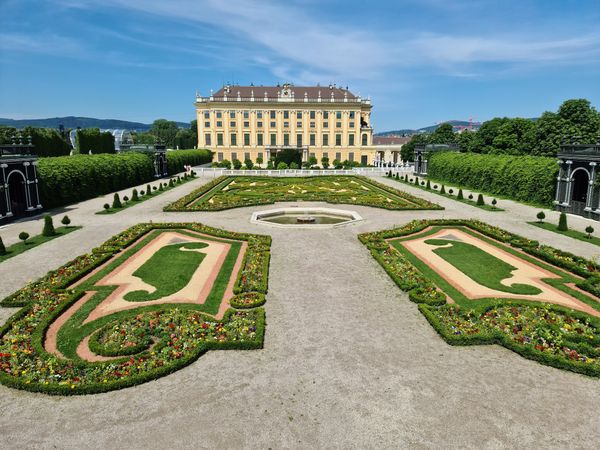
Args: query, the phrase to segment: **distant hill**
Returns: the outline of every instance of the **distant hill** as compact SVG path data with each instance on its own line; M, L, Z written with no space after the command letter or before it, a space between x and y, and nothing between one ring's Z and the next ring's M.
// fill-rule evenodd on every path
M78 127L83 128L120 129L126 129L140 131L146 131L150 129L151 124L112 119L101 119L82 117L69 116L67 117L61 117L41 119L27 119L17 120L5 118L0 118L0 125L15 127L20 129L28 126L46 128L58 128L61 124L66 128L74 129ZM190 124L183 122L176 122L180 128L189 128Z
M378 136L401 135L409 135L423 133L431 133L437 129L442 123L438 124L432 125L416 129L403 129L381 132L375 134ZM451 120L443 123L448 123L452 124L455 130L462 128L469 127L470 123L469 121L455 120ZM482 124L478 122L473 122L472 125L473 130L478 130Z

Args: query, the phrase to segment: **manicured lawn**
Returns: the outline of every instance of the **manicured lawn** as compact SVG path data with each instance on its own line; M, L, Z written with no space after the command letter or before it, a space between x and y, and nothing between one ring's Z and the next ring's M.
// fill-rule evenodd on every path
M490 204L478 205L476 200L472 200L467 197L461 199L457 198L458 192L457 190L456 195L449 194L448 192L444 193L441 192L441 185L434 183L430 182L431 188L429 189L419 183L422 181L427 181L425 180L420 180L418 185L413 182L408 181L408 182L401 178L397 179L394 177L393 179L404 184L418 188L425 191L434 193L451 199L457 201L488 211L504 211L504 210L496 206ZM432 188L436 184L439 185L437 189ZM413 175L413 181L415 178Z
M570 229L566 231L560 231L557 229L557 225L546 222L541 223L539 222L526 222L529 224L537 227L573 238L582 241L596 245L600 247L600 238L593 236L591 238L588 238L588 234L580 231Z
M397 190L364 177L352 176L276 177L253 177L240 176L236 177L220 177L165 208L166 211L188 211L192 210L209 211L290 201L322 201L332 203L355 204L397 210L442 209L438 206L425 200Z
M50 236L37 235L30 238L25 243L21 242L16 243L7 248L7 253L3 255L0 255L0 263L8 259L40 245L44 243L60 237L82 228L81 226L73 226L63 227L65 226L55 228L56 235Z
M109 201L105 202L111 206L109 209L104 209L95 213L100 215L109 214L114 214L130 207L134 206L170 190L171 190L180 185L196 179L195 177L180 178L181 182L176 182L176 177L171 177L174 181L174 185L170 186L163 179L158 182L163 184L163 190L158 189L154 190L153 188L157 186L156 182L150 183L152 191L152 196L145 192L146 187L140 190L144 190L144 195L138 195L138 201L131 200L132 194L126 194L130 199L126 202L121 198L122 208L112 208L112 198L109 198Z
M511 277L513 272L516 268L507 263L472 245L467 243L441 239L429 239L424 242L430 245L437 245L441 246L433 251L435 253L454 266L459 270L481 285L497 290L514 294L533 295L540 293L541 291L533 286L521 284L512 284L510 287L500 282Z

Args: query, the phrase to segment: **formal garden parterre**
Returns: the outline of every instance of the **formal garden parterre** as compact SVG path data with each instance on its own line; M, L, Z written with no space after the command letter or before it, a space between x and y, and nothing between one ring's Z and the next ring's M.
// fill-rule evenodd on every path
M600 288L599 267L593 262L502 230L496 227L475 220L417 220L395 229L363 234L358 237L402 290L408 291L410 299L419 304L420 311L448 343L457 345L480 344L500 344L526 357L548 365L592 376L600 376Z
M270 204L289 201L324 201L330 203L362 205L394 210L444 209L438 205L361 176L335 176L294 177L225 176L217 178L166 207L164 211L215 211L233 208Z
M270 237L230 232L194 223L138 224L117 235L89 253L79 257L5 299L3 306L23 306L0 330L0 382L12 387L55 394L84 394L108 391L134 385L163 376L189 364L209 349L253 349L262 347L265 321L262 305L265 299L269 260Z

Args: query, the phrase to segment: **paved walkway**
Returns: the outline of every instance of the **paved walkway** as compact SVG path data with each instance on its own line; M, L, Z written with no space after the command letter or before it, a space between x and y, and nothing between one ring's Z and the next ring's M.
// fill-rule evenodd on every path
M10 293L30 278L35 278L102 242L111 235L141 221L197 221L232 230L271 234L273 238L265 349L256 351L210 351L189 367L150 383L106 394L68 398L21 392L0 386L0 432L9 447L110 448L401 448L595 447L600 437L600 392L598 380L543 366L497 346L451 347L442 341L406 296L393 283L355 237L358 232L389 227L422 217L475 217L588 257L598 253L598 247L525 225L538 210L502 200L506 213L488 212L412 188L405 189L447 206L445 211L396 212L356 206L343 207L358 211L366 221L335 230L287 230L249 223L250 213L258 208L243 208L215 213L163 213L161 207L208 180L197 180L115 215L93 216L105 200L91 200L75 206L69 213L75 223L85 227L0 264L0 297ZM7 238L29 226L40 226L27 222L0 231ZM0 322L16 310L0 309ZM380 179L396 187L403 187L392 180Z

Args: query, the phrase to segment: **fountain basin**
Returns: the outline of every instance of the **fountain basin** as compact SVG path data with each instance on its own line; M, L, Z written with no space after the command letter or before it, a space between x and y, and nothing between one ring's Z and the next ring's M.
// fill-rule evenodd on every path
M251 223L258 223L275 227L320 229L325 228L332 228L347 225L364 219L354 211L315 207L311 208L301 207L287 207L274 209L254 212L251 218Z

